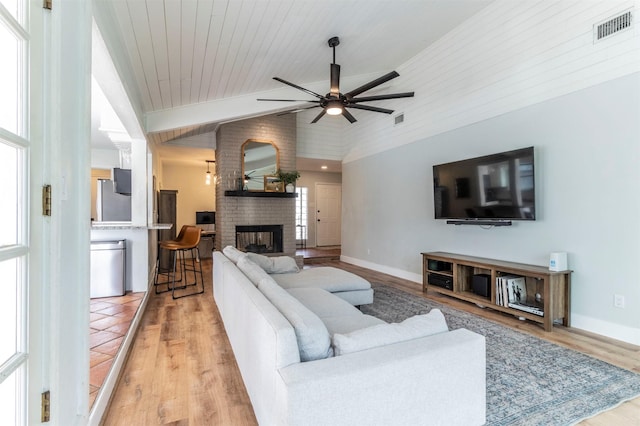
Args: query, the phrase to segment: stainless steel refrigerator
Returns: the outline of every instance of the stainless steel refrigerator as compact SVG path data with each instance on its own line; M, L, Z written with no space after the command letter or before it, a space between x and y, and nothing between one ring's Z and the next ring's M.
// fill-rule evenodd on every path
M98 179L97 184L97 196L96 201L97 221L101 222L106 221L131 221L131 196L118 193L115 192L114 182L112 180Z

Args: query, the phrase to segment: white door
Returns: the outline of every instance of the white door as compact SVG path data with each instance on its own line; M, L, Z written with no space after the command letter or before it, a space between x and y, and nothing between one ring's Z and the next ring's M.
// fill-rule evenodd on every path
M332 246L341 244L341 184L316 184L316 205L317 209L316 216L316 246Z
M42 160L42 130L33 123L33 117L41 116L40 80L42 76L40 65L41 51L42 9L30 8L28 0L0 0L0 49L4 63L0 68L0 176L0 195L2 202L0 215L0 324L0 425L19 425L32 423L36 412L39 420L40 393L43 387L43 372L47 367L43 356L41 279L43 267L40 244L33 245L34 235L44 234L45 227L43 217L33 212L42 210L41 204L33 201L41 199L40 187L33 184L41 178Z

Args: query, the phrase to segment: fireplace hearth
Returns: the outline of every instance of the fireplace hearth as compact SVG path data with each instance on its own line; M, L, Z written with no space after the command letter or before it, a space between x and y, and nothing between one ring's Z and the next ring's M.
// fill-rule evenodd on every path
M283 251L283 225L245 225L241 226L236 226L236 248L245 252L262 253L279 253Z

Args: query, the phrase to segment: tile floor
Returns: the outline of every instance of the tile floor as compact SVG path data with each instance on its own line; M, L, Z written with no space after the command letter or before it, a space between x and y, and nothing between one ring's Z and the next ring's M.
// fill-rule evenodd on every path
M123 296L91 299L90 308L90 395L89 402L91 407L99 390L112 365L114 358L144 296L144 292L134 293L129 292Z

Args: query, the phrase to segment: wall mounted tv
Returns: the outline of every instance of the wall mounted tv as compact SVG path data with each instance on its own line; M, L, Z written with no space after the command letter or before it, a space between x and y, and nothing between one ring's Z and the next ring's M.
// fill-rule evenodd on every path
M501 225L510 225L512 220L536 220L535 203L534 147L520 149L433 166L434 198L435 219L450 219L446 222L452 224Z

